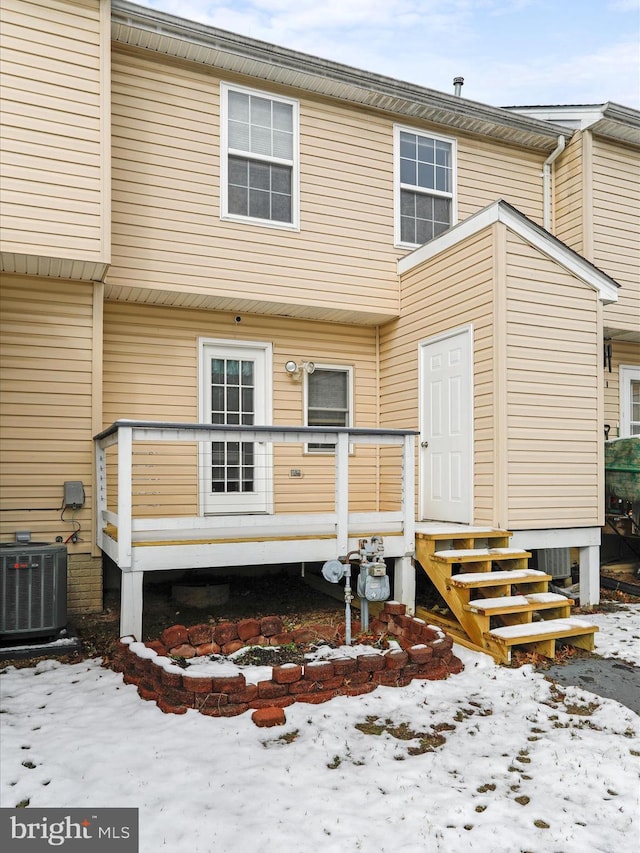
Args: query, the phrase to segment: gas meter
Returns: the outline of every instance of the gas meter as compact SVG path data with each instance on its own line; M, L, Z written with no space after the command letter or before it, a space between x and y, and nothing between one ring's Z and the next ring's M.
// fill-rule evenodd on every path
M359 541L360 570L357 582L357 592L361 602L361 617L362 625L365 631L368 627L368 602L379 602L387 600L390 596L390 584L384 559L384 547L382 538L374 536L370 540L364 539Z

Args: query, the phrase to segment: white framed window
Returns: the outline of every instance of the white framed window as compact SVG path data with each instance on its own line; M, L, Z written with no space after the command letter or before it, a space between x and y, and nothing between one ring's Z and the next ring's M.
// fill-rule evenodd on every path
M422 245L445 231L457 221L457 144L455 139L426 133L415 129L396 125L394 129L394 177L395 245L411 247Z
M619 371L620 387L620 437L626 437L640 435L640 366L620 365Z
M291 229L299 229L298 198L299 194L298 131L299 101L221 82L221 218Z
M351 427L353 423L353 367L317 363L312 374L305 374L305 425L311 426ZM313 453L334 453L334 446L320 443L308 443L305 451Z

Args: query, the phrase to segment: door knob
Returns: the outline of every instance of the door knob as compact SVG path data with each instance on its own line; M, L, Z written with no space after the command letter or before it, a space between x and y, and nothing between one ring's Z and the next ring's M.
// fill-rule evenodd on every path
M429 444L429 442L427 441L422 441L421 443L421 447L423 448L427 448Z

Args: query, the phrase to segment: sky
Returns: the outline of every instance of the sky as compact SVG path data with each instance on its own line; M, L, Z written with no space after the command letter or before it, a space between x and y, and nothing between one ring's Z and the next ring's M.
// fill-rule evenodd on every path
M497 106L549 104L594 104L611 101L640 110L640 0L322 0L138 0L140 4L213 26L437 90L452 93L454 76L465 77L462 94L465 98Z
M162 713L153 702L144 702L121 675L101 667L99 658L71 665L47 659L30 668L0 670L2 758L0 766L0 805L11 809L22 803L25 822L40 808L139 808L140 853L275 853L552 853L637 853L640 846L640 717L624 705L577 687L556 685L529 664L516 669L497 666L490 657L453 645L465 669L443 681L415 680L405 688L382 687L358 697L339 697L319 705L296 703L286 708L286 724L272 728L257 728L248 712L233 718L210 718L192 710L181 716ZM617 667L640 666L640 604L587 617L599 625L595 650ZM444 741L432 750L416 754L422 735L439 732ZM227 675L232 664L195 658L197 667L224 667L214 672ZM242 670L248 682L265 677L262 667Z

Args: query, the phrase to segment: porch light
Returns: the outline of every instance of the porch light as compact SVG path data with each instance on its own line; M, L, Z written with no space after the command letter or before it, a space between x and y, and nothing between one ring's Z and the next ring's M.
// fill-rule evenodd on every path
M313 374L315 370L315 366L314 362L309 362L303 361L299 366L297 362L290 360L285 363L285 371L295 379L300 379L302 371L308 374Z

